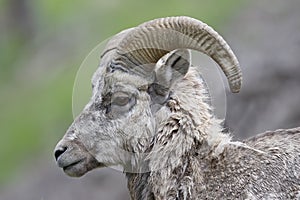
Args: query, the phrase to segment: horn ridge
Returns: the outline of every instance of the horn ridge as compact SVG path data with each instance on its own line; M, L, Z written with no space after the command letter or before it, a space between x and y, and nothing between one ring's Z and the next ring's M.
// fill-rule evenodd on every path
M232 92L239 92L242 80L242 76L238 60L228 44L226 42L215 30L206 24L200 21L189 17L182 16L178 17L169 17L152 20L141 24L124 37L117 48L117 55L115 59L123 60L126 65L126 60L124 56L135 62L133 63L140 63L141 65L155 63L165 54L173 50L181 48L191 49L202 52L212 58L221 68L228 80ZM131 68L132 66L128 64L126 67ZM135 65L133 71L138 67ZM149 72L152 69L145 69Z

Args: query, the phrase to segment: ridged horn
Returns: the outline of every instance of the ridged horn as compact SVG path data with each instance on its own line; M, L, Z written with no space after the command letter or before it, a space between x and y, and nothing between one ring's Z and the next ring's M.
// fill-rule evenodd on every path
M124 37L117 48L117 55L114 60L114 64L122 67L142 75L146 76L153 72L154 69L152 64L156 62L165 54L173 50L183 48L196 50L208 55L219 65L226 76L228 80L230 88L233 93L239 92L241 87L242 76L238 61L230 47L222 37L208 25L198 20L188 17L182 16L180 17L170 17L157 19L141 24Z
M102 53L101 54L100 58L104 57L104 55L111 51L116 50L122 40L126 35L127 34L131 32L131 31L135 29L134 28L130 28L126 29L118 33L111 38L110 39L107 43Z

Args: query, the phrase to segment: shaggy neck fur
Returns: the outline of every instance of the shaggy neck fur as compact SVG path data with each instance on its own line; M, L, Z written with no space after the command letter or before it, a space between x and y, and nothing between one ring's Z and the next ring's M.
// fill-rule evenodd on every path
M156 113L157 131L149 147L146 151L150 153L147 156L150 172L137 174L127 173L128 181L128 187L130 191L132 199L192 199L194 195L199 192L194 185L200 185L203 181L202 172L203 166L212 161L205 159L209 156L211 158L217 157L223 150L223 145L230 143L230 137L222 132L220 121L212 115L212 109L207 102L207 90L203 83L197 76L197 72L191 69L184 79L175 84L174 91L166 107Z

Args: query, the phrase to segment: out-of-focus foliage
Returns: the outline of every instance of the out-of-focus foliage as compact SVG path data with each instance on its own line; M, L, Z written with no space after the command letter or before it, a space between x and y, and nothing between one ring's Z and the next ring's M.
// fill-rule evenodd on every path
M219 29L242 1L234 0L221 1L217 0L190 0L186 1L180 0L168 1L154 0L150 1L142 0L111 0L107 1L53 0L0 0L0 7L0 129L1 134L0 145L0 182L11 176L13 171L21 167L26 160L45 154L50 154L56 142L63 134L68 125L72 121L71 100L73 83L77 69L87 53L101 41L126 28L135 26L145 21L159 17L185 15L200 19Z

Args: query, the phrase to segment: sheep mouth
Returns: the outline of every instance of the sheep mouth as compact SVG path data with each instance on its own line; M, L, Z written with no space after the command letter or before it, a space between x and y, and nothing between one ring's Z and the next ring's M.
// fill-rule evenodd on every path
M75 161L66 165L62 166L63 171L69 176L74 177L80 177L92 170L99 167L101 167L104 165L101 163L97 162L97 160L90 156L83 158Z
M86 159L81 159L79 160L74 162L68 165L63 167L64 172L65 171L69 169L70 169L78 164L79 164L85 160Z
M80 159L67 165L62 167L64 172L65 173L70 176L73 177L79 177L83 175L88 171L89 171L87 167L86 159Z

